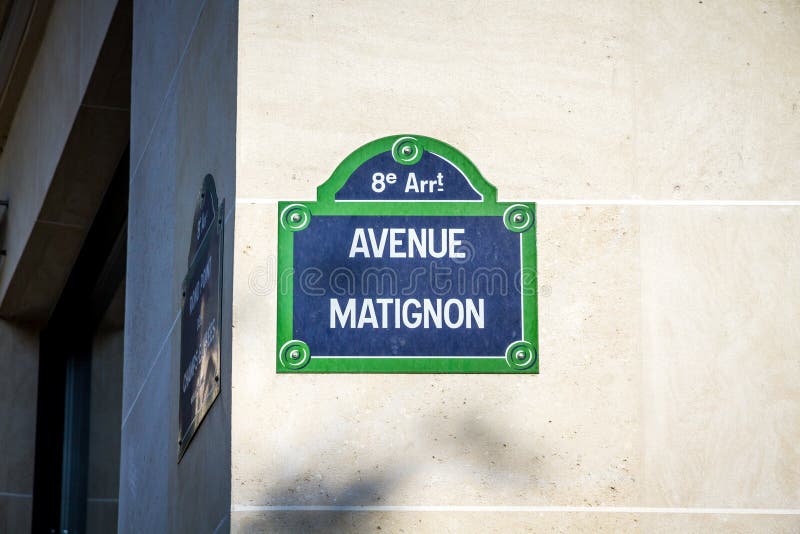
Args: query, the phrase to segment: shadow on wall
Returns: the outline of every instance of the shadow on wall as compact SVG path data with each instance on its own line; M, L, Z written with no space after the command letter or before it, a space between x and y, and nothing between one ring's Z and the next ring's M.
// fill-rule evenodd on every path
M483 421L479 413L467 412L444 425L435 423L424 416L418 423L419 439L432 446L431 462L437 463L446 460L448 464L460 470L471 472L474 479L486 479L488 474L494 482L512 486L504 489L530 490L530 479L537 476L542 466L533 450L515 450L514 457L529 457L533 463L526 466L524 475L519 475L519 465L512 459L510 450L502 432ZM321 475L315 475L306 469L292 477L287 477L262 496L261 503L292 506L365 506L425 504L424 503L393 500L394 492L428 464L392 455L375 462L376 473L363 475L361 470L353 471L345 484L333 486L323 481ZM259 532L380 532L399 531L389 513L275 510L270 512L242 514L238 521L238 532L254 533ZM424 517L404 518L403 524L420 523L413 528L423 528ZM439 505L458 504L443 498ZM320 457L316 454L309 453L309 457Z
M278 511L268 513L250 514L240 523L238 532L252 533L273 532L287 533L310 532L352 532L375 531L375 519L372 514L325 511ZM401 478L390 475L374 475L350 481L346 486L335 489L324 485L319 485L319 493L327 497L315 503L298 503L307 504L355 506L382 504L383 496L390 495L393 487L399 483ZM284 497L294 493L294 485L281 485L276 488L276 493L281 494L286 501L292 499Z

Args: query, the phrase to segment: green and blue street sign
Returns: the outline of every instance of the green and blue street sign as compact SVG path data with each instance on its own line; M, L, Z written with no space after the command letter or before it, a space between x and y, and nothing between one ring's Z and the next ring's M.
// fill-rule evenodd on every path
M318 190L316 202L279 202L277 369L278 373L538 373L539 365L536 258L536 219L534 203L496 201L496 190L464 155L445 143L424 136L391 136L369 143L349 155Z
M189 243L188 270L182 286L180 338L181 342L179 383L178 460L182 458L203 420L220 392L222 293L222 270L224 203L219 204L213 175L206 175L197 201Z

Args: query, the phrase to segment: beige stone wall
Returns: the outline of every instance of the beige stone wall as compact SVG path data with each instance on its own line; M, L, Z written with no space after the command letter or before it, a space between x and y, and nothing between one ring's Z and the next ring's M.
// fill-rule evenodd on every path
M100 103L98 95L86 96L94 68L115 7L116 2L55 1L46 21L37 21L32 24L44 24L44 32L23 91L16 106L12 122L0 154L0 199L11 201L0 228L0 248L8 253L0 262L0 369L0 532L29 532L31 523L37 406L39 331L30 323L46 321L50 308L27 314L21 310L20 302L38 304L59 293L68 273L64 265L45 264L41 251L45 249L58 258L65 259L67 250L79 248L87 223L76 219L73 209L79 200L61 197L63 211L43 213L47 194L56 174L61 157L82 104ZM20 298L7 294L13 277L27 281L16 286L33 286ZM40 254L27 269L18 269L23 254L32 250ZM40 5L36 13L41 17L47 6ZM38 237L32 244L31 236L36 233ZM54 298L46 302L51 306L56 302ZM25 321L5 320L23 317Z
M48 310L28 314L26 309L46 295L52 299L47 303L52 306L68 275L52 265L24 295L11 299L7 293L13 277L31 280L43 268L39 265L54 257L61 258L77 252L89 223L76 216L74 204L90 203L83 199L61 197L59 208L42 213L46 198L81 105L107 104L99 94L86 96L92 74L117 2L54 1L41 43L16 110L0 159L0 198L10 200L8 221L2 230L3 248L7 250L7 258L0 272L0 311L4 317L21 316L27 321L46 319ZM89 128L83 131L84 138L90 139L93 132L103 127L112 131L112 126L103 125L99 116L106 120L113 114L89 113ZM31 253L34 248L39 257L26 267L29 272L17 272L17 267L25 252ZM76 167L86 174L99 170L85 164ZM37 242L31 243L30 238L36 232Z
M800 90L800 12L794 3L711 2L457 2L269 2L242 0L239 10L236 214L233 303L232 530L365 529L470 532L580 528L594 530L791 532L800 528L800 365L800 284ZM416 133L442 139L463 151L498 189L500 199L538 200L540 376L379 375L275 375L277 200L309 199L348 152L373 139L396 133ZM333 507L325 512L302 511L309 504Z
M120 450L120 430L122 415L122 393L124 354L124 301L125 285L119 288L94 336L92 346L89 403L89 431L87 481L86 531L90 533L112 532L117 529L118 519L119 466Z
M224 532L228 525L230 484L230 323L235 181L237 3L224 0L186 1L177 2L135 1L133 17L133 55L131 113L131 168L126 285L124 384L122 402L119 515L119 532ZM188 268L188 255L195 205L206 173L215 176L217 192L226 209L221 338L221 392L178 465L178 393L179 389L181 284Z
M31 521L34 466L39 343L37 332L0 320L0 407L0 502L0 532L26 532L30 530Z

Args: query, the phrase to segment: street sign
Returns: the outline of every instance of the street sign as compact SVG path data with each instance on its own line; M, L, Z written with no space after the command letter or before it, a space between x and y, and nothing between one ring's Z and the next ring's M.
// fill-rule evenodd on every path
M522 202L497 203L495 190L464 155L442 142L422 136L392 136L369 143L348 156L318 190L316 202L279 202L278 258L277 371L283 373L539 373L535 215L535 204Z
M196 207L192 231L187 274L183 283L181 323L181 356L179 382L179 462L220 390L221 281L221 268L224 204L219 207L213 176L207 175Z

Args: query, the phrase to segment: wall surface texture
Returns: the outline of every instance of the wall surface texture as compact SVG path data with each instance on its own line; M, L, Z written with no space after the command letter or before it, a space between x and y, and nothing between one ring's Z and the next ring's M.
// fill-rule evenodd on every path
M170 2L134 1L131 124L131 157L124 373L119 502L119 532L206 532L227 530L230 502L230 336L222 334L222 389L181 462L177 464L181 285L186 272L195 205L206 173L214 176L220 200L226 203L223 310L231 309L232 252L235 197L236 76L237 4L226 0ZM224 313L220 332L230 332L231 316Z
M37 333L0 320L0 367L3 371L0 375L0 450L4 452L0 458L0 532L26 532L30 530L33 492L37 393L38 352L39 346Z
M795 2L239 2L232 370L231 516L232 531L298 531L331 528L455 533L583 528L597 530L790 532L800 529L800 10ZM541 374L537 376L390 375L275 375L277 200L314 199L316 188L355 147L392 133L416 133L445 140L465 153L506 200L537 200ZM176 172L158 160L177 148L157 130L146 150L134 137L133 160L144 152L142 175ZM152 208L176 194L135 177L133 195L151 195L150 208L168 225L171 206ZM162 119L134 112L136 137ZM131 337L141 343L174 344L169 335ZM173 244L162 240L141 252L172 254ZM175 295L176 278L153 295ZM166 99L160 117L179 112ZM321 513L303 509L311 504L333 507ZM141 363L168 372L168 363Z
M0 521L0 532L29 532L31 525L36 430L39 334L34 324L46 319L69 273L69 267L80 247L88 222L76 218L76 211L90 202L61 194L57 214L46 209L48 191L55 179L76 118L82 112L95 118L113 113L87 111L87 105L100 103L97 95L89 95L92 75L116 2L55 1L47 19L31 23L44 25L41 43L29 52L35 54L0 156L0 199L11 201L0 227L0 248L7 253L0 261L0 367ZM40 17L48 11L44 2L37 10ZM29 302L36 302L35 310L24 309ZM79 170L88 174L90 165L85 165ZM24 259L28 262L24 268L19 268Z
M127 112L111 108L102 93L89 91L92 75L117 2L74 1L55 1L47 21L41 43L16 110L0 160L0 198L10 200L8 220L2 229L2 237L7 256L0 274L0 312L5 317L33 323L43 323L55 303L69 273L67 267L73 263L94 213L82 214L82 207L95 206L91 184L96 174L103 174L100 163L109 158L112 172L120 153L102 157L86 157L65 170L62 157L69 149L70 134L74 145L88 144L100 132L107 135ZM51 190L51 185L69 175L68 187L82 182L82 194L67 195L69 187L62 191ZM47 202L49 193L55 193L56 201ZM78 115L84 120L73 129Z
M87 455L88 459L87 480L86 529L87 533L114 532L118 527L118 504L120 441L122 376L124 357L124 288L122 285L112 301L94 337L92 347L89 420L90 431Z

